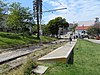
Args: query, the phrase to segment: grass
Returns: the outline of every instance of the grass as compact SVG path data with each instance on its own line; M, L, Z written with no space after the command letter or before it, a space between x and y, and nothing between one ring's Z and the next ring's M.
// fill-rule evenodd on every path
M49 68L44 75L100 75L100 44L97 44L93 43L83 40L78 40L78 41L75 48L74 49L74 64L70 65L71 64L60 63L56 62L58 63L46 64L47 63L43 64L49 67ZM5 75L24 75L23 67L16 69L12 71ZM43 50L45 54L45 50L46 51L52 48L52 49L56 46L50 46L52 47L45 48L41 50L40 51L35 53L35 55L39 55L42 54ZM26 71L27 68L24 68L26 73L27 69ZM77 49L78 47L78 51ZM31 75L30 73L29 75Z
M7 48L17 46L31 44L37 44L39 41L36 36L36 35L29 36L25 36L24 39L22 35L21 37L21 35L12 33L0 32L0 48ZM42 36L41 38L43 42L49 42L57 39L45 36Z
M46 64L48 67L49 65L49 68L45 74L46 75L100 75L100 44L97 44L93 43L83 40L78 40L76 47L74 49L74 64L72 65L61 63ZM78 51L77 49L78 47Z

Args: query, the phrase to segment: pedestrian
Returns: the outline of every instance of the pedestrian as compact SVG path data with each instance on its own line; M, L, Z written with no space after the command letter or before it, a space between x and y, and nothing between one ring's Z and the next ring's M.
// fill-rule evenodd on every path
M75 35L73 36L74 40L76 39Z
M72 40L71 36L70 35L69 39L70 45Z

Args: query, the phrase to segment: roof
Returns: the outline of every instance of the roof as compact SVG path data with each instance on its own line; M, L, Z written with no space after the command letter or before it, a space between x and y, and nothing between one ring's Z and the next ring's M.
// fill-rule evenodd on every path
M87 29L91 26L80 26L76 27L76 30L89 30Z

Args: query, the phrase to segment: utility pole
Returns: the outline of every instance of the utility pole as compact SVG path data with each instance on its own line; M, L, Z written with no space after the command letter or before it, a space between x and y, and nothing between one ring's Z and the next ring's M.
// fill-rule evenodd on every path
M37 37L40 41L41 40L40 37L40 29L41 31L40 27L41 29L40 23L41 25L42 13L42 0L34 0L33 3L33 9L34 19L36 20L37 24Z
M33 0L33 9L34 19L36 20L37 24L37 37L40 41L41 44L41 40L40 36L42 35L41 24L42 17L42 13L49 12L51 12L61 10L67 9L68 8L63 8L50 10L46 11L42 11L42 0Z

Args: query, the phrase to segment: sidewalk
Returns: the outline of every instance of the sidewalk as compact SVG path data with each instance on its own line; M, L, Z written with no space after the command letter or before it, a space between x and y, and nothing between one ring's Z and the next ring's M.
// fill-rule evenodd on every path
M94 43L100 44L100 40L90 39L84 39Z
M52 61L58 60L62 61L62 59L65 63L66 59L66 57L67 59L73 49L77 41L78 40L75 40L71 42L71 45L69 42L63 46L58 48L57 49L42 57L37 60L42 61L49 61L50 63L50 60L54 60Z

